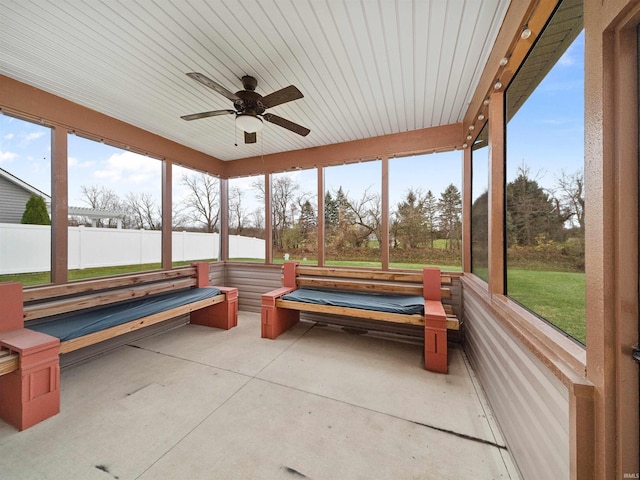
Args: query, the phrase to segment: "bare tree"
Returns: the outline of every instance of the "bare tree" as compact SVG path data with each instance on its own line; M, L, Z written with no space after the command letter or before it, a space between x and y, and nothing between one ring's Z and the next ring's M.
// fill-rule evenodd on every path
M271 208L272 222L273 242L275 248L282 248L284 236L286 231L294 226L296 222L296 214L300 209L301 202L304 203L303 197L300 193L300 186L292 177L285 175L273 177L271 188ZM260 192L255 196L260 200L265 201L265 184L263 180L258 180L251 185Z
M382 218L381 197L379 193L371 193L370 187L365 190L360 198L352 199L340 189L336 193L336 197L341 210L340 220L343 229L348 229L349 237L348 242L355 246L362 246L371 234L375 235L379 243L381 243L381 226Z
M102 186L81 186L82 197L82 201L92 209L107 212L114 212L114 217L105 222L104 219L98 219L95 226L102 227L115 227L117 223L117 219L124 210L124 206L118 195L113 191Z
M242 201L244 193L241 189L236 186L229 188L229 220L228 218L230 234L233 229L233 233L240 236L243 230L246 214L245 210L242 205Z
M151 194L144 192L139 194L131 192L126 195L125 204L128 214L131 218L133 227L139 229L160 230L162 222L162 211L161 207L157 205Z
M559 192L559 198L556 199L558 208L562 213L564 218L575 226L577 226L581 232L584 232L585 224L584 175L582 169L568 175L565 170L561 170L561 177L557 179L557 184Z
M220 213L220 202L219 179L206 174L194 174L188 175L186 174L182 176L182 185L186 187L189 192L184 205L184 210L178 210L179 216L183 219L195 224L200 225L205 232L212 233L217 231Z
M298 221L304 205L309 202L311 194L307 192L302 192L300 186L291 176L282 175L273 178L271 189L271 207L273 240L275 248L284 248L284 241L288 231L295 227ZM258 180L251 185L260 192L256 195L257 199L265 201L265 185L263 180Z
M252 222L252 227L257 230L264 230L265 226L264 210L260 208L256 208L251 214Z

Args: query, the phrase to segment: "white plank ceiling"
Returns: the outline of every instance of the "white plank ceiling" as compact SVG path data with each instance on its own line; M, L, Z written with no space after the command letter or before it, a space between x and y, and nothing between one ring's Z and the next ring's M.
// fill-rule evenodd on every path
M0 0L0 73L225 160L336 143L462 121L510 1L506 0L179 0ZM251 75L258 79L257 91L263 96L293 83L303 92L304 98L267 110L312 130L306 138L267 122L255 145L244 145L241 131L236 131L232 114L186 122L180 115L233 107L229 100L184 75L191 71L201 72L233 92L241 89L240 76Z

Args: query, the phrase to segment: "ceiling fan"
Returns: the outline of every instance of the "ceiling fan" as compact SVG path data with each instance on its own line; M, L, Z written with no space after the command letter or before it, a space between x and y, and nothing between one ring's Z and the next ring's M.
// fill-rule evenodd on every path
M264 120L289 130L302 136L309 134L310 130L302 126L276 115L269 113L265 113L266 109L298 99L303 98L303 94L293 85L283 88L264 97L255 91L257 80L250 76L243 76L241 80L244 89L233 93L201 73L189 72L188 76L222 95L233 102L234 110L229 109L211 111L181 116L181 118L187 121L221 115L234 114L236 118L236 126L244 131L245 144L256 143L256 132L262 129Z

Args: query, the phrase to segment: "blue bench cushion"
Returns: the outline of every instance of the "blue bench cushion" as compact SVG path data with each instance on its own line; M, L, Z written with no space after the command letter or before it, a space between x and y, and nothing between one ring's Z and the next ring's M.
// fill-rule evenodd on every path
M393 313L406 314L424 314L424 298L420 296L382 294L329 290L300 288L290 293L282 296L282 300L287 300L324 305L346 307Z
M218 295L222 292L216 288L195 288L150 296L101 307L88 309L65 314L48 317L43 321L26 325L27 328L56 337L63 341L69 340L152 315L164 311Z

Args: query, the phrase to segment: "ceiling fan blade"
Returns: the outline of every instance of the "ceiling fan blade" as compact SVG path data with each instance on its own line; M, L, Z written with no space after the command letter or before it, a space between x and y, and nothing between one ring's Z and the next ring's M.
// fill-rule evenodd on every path
M186 73L188 76L206 86L212 89L230 100L236 101L241 99L236 95L219 84L206 76L200 73L195 72Z
M245 144L249 144L256 143L257 141L257 137L256 132L248 133L250 132L244 132L244 142Z
M272 114L268 113L263 115L263 117L266 121L270 122L287 129L302 136L307 136L310 132L310 130L302 126L283 118Z
M298 99L303 98L303 94L299 90L299 89L292 85L291 85L282 89L272 93L264 97L260 100L265 108L269 108L291 101Z
M231 114L237 113L233 110L214 110L216 111L211 111L193 114L186 115L179 117L188 121L215 116Z

